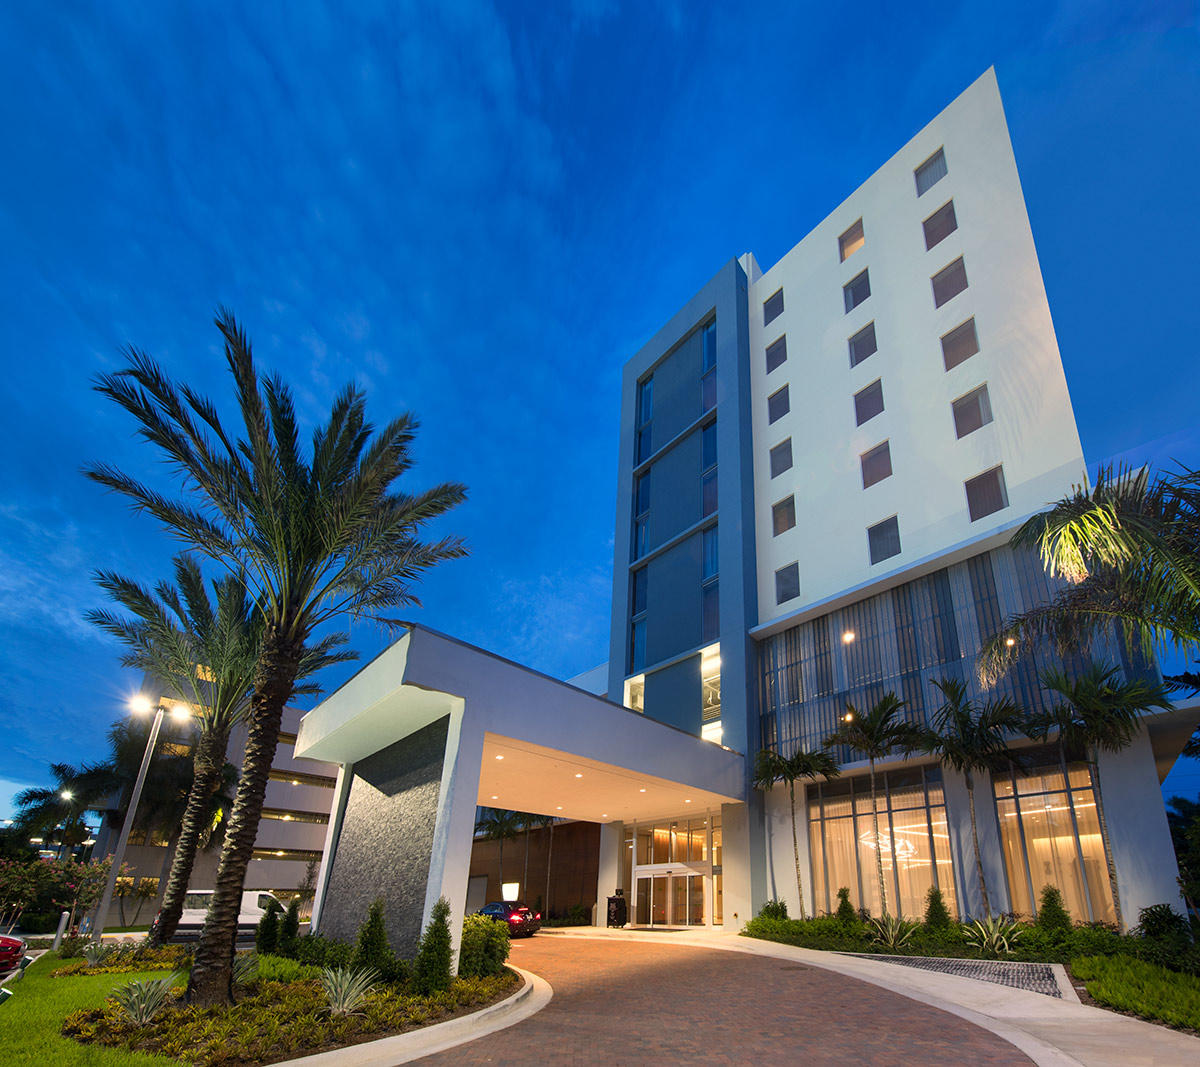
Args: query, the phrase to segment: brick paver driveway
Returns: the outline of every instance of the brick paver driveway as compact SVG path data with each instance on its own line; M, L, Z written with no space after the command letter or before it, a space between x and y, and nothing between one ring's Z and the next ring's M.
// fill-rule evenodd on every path
M670 943L666 932L662 944L541 936L514 943L511 962L544 977L554 989L553 1001L534 1017L490 1036L417 1061L423 1065L576 1065L661 1064L848 1065L991 1067L1031 1064L1031 1060L995 1035L944 1012L855 979L788 961Z

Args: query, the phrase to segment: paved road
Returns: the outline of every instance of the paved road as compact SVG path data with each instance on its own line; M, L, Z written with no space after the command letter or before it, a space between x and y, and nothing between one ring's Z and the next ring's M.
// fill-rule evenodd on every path
M868 1065L872 1067L965 1067L1027 1067L1032 1061L999 1037L947 1013L849 977L783 960L670 943L666 933L661 944L538 936L513 943L512 963L544 977L555 990L552 1002L534 1017L487 1037L417 1061L426 1067L566 1065L725 1064L782 1065Z

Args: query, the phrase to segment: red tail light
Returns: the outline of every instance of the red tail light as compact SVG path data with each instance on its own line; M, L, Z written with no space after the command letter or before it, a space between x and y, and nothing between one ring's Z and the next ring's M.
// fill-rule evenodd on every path
M510 915L508 921L511 923L520 923L524 921L522 916L519 914Z
M537 913L534 915L534 919L540 921L541 917L541 913Z

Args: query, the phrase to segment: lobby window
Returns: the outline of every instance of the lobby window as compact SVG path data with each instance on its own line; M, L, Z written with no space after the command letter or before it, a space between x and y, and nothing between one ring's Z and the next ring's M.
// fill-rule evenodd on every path
M701 659L702 703L702 722L704 731L702 735L705 739L721 741L719 722L721 717L720 654L719 644L713 644L703 650ZM707 832L702 839L693 842L693 860L703 860L707 858L705 847ZM710 724L717 724L716 732L711 728Z
M901 547L897 516L893 516L867 529L870 563L874 565L901 553Z
M786 336L785 334L766 348L766 370L768 374L787 360Z
M773 536L777 536L796 526L796 519L794 495L790 495L786 498L772 506Z
M922 196L948 173L947 166L943 149L939 148L934 154L917 168L914 172L918 197Z
M931 249L957 229L957 221L953 201L950 201L923 222L924 235L927 250Z
M969 288L963 257L958 258L931 278L935 305L941 307L954 297Z
M889 441L885 441L879 445L862 454L860 458L863 487L865 489L891 476L892 472Z
M774 478L792 468L793 464L792 449L792 443L790 437L770 450L770 477Z
M863 303L871 294L868 270L864 270L843 287L845 311L847 313Z
M641 463L649 457L652 449L651 417L652 411L653 378L648 378L638 386L636 429L636 462Z
M998 465L967 481L965 486L970 516L972 522L1008 507L1008 500L1002 466Z
M856 424L860 426L882 412L884 408L884 401L881 380L878 379L856 394L854 398L856 418Z
M716 377L716 343L715 322L711 322L703 329L702 342L701 413L711 410L716 404L717 400Z
M782 287L766 300L763 304L763 322L764 326L768 325L784 311L784 299Z
M960 439L992 421L992 413L986 384L952 402L956 434Z
M711 423L702 430L702 468L701 491L701 514L704 518L717 510L718 502L716 423Z
M1064 763L1047 752L1040 765L1029 768L1025 773L1013 772L996 775L993 781L1001 839L1013 910L1019 915L1032 917L1043 886L1050 883L1060 890L1065 907L1077 921L1115 921L1090 769L1085 763Z
M840 236L839 241L840 258L843 262L861 248L865 242L862 218L861 218Z
M797 561L775 571L775 580L776 600L777 604L782 604L791 599L798 597L800 592L800 585Z
M639 559L644 555L648 546L648 526L650 503L650 472L648 471L636 479L634 491L634 514L633 559Z
M945 368L948 371L964 362L980 350L975 321L973 317L941 337L941 343Z
M851 903L880 915L877 856L881 858L889 906L897 915L918 919L923 913L929 888L938 887L952 916L958 911L941 772L937 767L916 768L876 773L878 837L873 826L870 781L866 775L812 784L808 791L809 834L815 909L829 912L837 907L837 890L849 886Z
M849 339L850 364L853 368L877 351L877 344L875 323L871 322Z
M790 408L789 389L788 384L772 394L768 399L768 420L769 424L777 421L789 412Z

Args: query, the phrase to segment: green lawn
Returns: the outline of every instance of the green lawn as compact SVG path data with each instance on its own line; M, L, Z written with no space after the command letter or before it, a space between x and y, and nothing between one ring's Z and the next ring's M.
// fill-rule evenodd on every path
M66 1016L77 1009L98 1007L110 990L133 980L164 976L167 972L161 971L53 979L50 973L62 962L47 953L27 969L24 979L10 981L7 986L14 994L0 1009L0 1064L10 1067L35 1064L39 1067L149 1067L180 1063L170 1058L83 1045L61 1036L60 1029Z
M1089 994L1100 1003L1175 1026L1200 1030L1200 978L1180 973L1140 960L1120 956L1080 958L1071 961L1071 971L1076 978L1084 981Z

